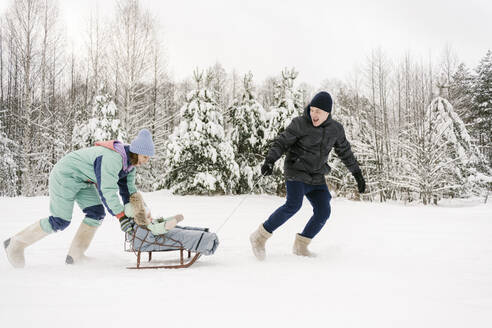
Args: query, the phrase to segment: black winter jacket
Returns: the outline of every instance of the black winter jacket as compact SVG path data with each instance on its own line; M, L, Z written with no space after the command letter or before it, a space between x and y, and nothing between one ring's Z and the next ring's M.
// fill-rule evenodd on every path
M349 143L346 138L343 126L338 122L332 119L330 114L327 120L317 127L313 126L310 115L309 106L307 106L302 116L294 118L286 130L277 136L272 145L266 157L267 162L273 163L286 153L286 157L284 165L284 175L287 180L300 181L308 184L317 185L326 184L325 177L331 169L327 163L328 155L333 147L336 153L352 174L360 170L359 166L353 154Z

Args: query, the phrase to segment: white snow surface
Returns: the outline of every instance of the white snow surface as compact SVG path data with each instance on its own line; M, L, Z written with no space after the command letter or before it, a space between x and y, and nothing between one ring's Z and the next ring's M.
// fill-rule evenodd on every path
M319 255L315 258L301 258L290 253L295 234L301 231L313 211L307 201L296 215L276 231L267 244L267 260L259 263L251 254L248 236L285 200L279 197L262 195L240 196L174 196L166 190L143 195L154 215L185 214L185 224L216 229L245 197L244 202L219 232L220 245L215 255L203 257L188 269L172 270L127 270L127 266L135 265L135 254L123 252L123 235L115 218L108 216L97 233L87 253L93 260L83 264L68 266L64 262L68 248L82 218L82 213L76 206L72 223L65 231L49 236L26 250L27 267L21 270L10 267L4 254L0 258L0 327L322 327L492 327L492 205L473 201L454 201L438 206L407 206L397 203L370 203L336 199L332 200L332 217L309 247ZM48 197L0 198L2 213L0 228L2 241L48 213ZM170 254L156 254L154 258L164 260L169 259Z

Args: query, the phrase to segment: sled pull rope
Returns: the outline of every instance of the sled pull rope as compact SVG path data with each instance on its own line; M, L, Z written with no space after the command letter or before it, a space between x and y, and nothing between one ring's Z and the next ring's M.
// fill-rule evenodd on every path
M223 222L215 232L219 232L221 229L228 221L233 215L236 211L242 204L251 194L258 183L260 182L264 175L262 174L254 184L250 190L250 192L244 197L242 199L239 203L232 211L230 214Z

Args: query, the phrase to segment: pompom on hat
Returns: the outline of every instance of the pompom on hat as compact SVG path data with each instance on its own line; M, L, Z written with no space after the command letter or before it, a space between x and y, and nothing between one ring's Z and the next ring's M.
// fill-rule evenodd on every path
M155 152L154 148L154 144L152 140L152 136L149 130L147 129L143 129L139 131L138 135L131 143L129 148L132 153L139 154L149 156L154 156Z

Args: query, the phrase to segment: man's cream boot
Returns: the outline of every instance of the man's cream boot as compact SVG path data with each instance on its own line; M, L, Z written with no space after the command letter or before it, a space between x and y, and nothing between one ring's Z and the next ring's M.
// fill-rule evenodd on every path
M82 261L87 258L84 253L88 248L94 236L98 226L90 226L82 222L80 225L72 242L66 258L66 264L73 264Z
M49 234L42 229L39 220L23 230L12 237L4 241L4 247L7 254L7 257L12 266L16 268L23 268L25 265L24 249L45 237Z
M265 260L266 256L265 248L265 244L268 238L269 238L273 235L270 232L266 231L262 223L250 236L250 240L252 247L253 254L255 255L257 259L261 261Z
M293 248L293 252L295 255L311 257L315 257L316 255L308 250L308 246L310 243L312 239L299 235L301 234L296 234L296 236Z

